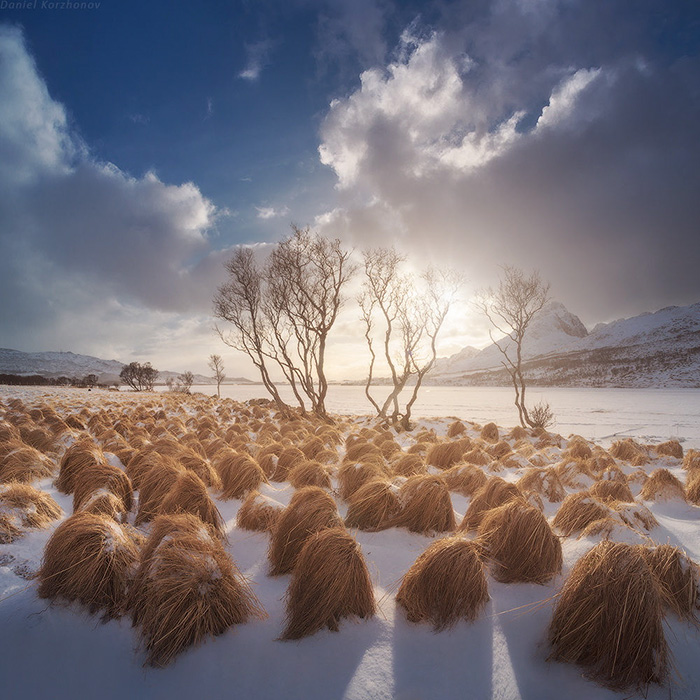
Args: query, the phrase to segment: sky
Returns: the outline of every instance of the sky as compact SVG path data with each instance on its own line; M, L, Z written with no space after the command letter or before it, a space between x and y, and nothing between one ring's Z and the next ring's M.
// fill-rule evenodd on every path
M446 324L439 349L442 356L487 341L487 325L468 304L476 290L497 282L502 264L540 270L556 298L588 325L700 300L700 4L692 0L483 0L412 2L385 0L269 0L187 3L104 0L87 3L1 1L0 16L0 346L29 351L67 350L122 361L150 361L158 368L207 374L207 356L222 354L228 374L254 377L254 367L222 343L214 331L211 297L227 277L223 265L237 245L272 244L289 234L291 224L310 227L357 250L394 244L417 270L422 265L453 266L466 276L461 302ZM362 375L369 360L358 333L359 310L349 298L328 350L331 379Z

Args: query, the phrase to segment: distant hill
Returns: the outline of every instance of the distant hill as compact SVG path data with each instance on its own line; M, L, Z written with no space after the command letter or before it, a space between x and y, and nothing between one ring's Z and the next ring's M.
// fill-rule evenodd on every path
M117 381L122 368L127 363L68 352L50 352L28 353L12 349L0 348L0 373L14 374L23 376L36 375L54 379L62 376L82 378L92 373L98 376L100 383L111 383ZM169 378L176 380L180 373L166 370L159 371L157 384L165 384ZM211 377L194 374L194 385L216 385L215 380ZM253 384L256 383L246 378L226 378L225 384Z
M678 387L700 387L700 303L682 307L668 307L656 312L598 325L589 333L579 319L558 302L552 302L536 317L524 342L523 352L526 380L533 384L548 386ZM500 364L501 355L495 344L475 353L473 348L466 348L452 356L438 361L430 377L432 383L462 385L509 385L510 379Z

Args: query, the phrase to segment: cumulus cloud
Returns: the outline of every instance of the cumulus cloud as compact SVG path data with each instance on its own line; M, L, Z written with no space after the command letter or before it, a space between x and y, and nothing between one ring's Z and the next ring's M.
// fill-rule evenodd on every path
M282 217L287 215L289 211L288 207L285 206L280 208L270 207L255 207L257 214L257 218L265 220Z
M697 301L700 285L688 261L700 255L700 242L695 231L699 210L689 191L700 183L697 164L700 148L700 94L689 87L700 69L698 55L669 56L646 40L649 17L626 11L627 22L616 36L598 32L593 10L585 3L568 3L568 10L553 0L536 4L508 2L451 5L437 27L422 30L417 24L406 31L388 64L364 71L354 92L332 101L320 129L319 159L337 175L337 203L316 219L321 229L361 245L396 242L425 259L466 269L475 287L493 282L502 262L540 269L552 282L555 294L589 322L636 313L668 304ZM605 16L611 27L621 24L612 16Z
M191 183L168 185L152 172L136 179L114 165L96 160L72 128L65 108L51 97L18 28L4 26L0 28L0 294L5 302L0 307L0 324L16 344L45 349L56 346L48 338L65 339L65 347L78 347L68 342L79 337L73 327L83 325L83 335L105 331L110 308L138 308L144 314L209 313L212 294L224 274L222 263L230 251L215 249L210 238L221 212Z

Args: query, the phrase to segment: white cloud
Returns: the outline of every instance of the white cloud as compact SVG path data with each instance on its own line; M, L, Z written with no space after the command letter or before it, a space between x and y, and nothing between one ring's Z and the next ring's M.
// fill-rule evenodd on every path
M263 69L270 63L270 55L273 48L273 42L269 40L265 40L246 45L247 62L245 68L238 73L238 77L253 82L258 81Z
M282 217L289 214L289 209L285 206L279 209L272 207L256 207L255 208L257 212L257 218L265 220Z
M581 69L576 71L558 85L552 93L548 104L543 110L537 122L537 129L560 126L569 119L574 111L576 103L581 93L595 80L601 75L601 69Z

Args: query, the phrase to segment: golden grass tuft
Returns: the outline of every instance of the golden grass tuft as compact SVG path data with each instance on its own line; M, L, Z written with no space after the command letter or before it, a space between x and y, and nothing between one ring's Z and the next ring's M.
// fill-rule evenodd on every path
M24 443L44 453L51 453L55 452L58 446L57 440L52 433L40 427L33 427L29 426L25 428L20 428L21 437Z
M506 437L510 440L520 441L525 439L528 437L528 433L526 429L521 426L514 426L509 432Z
M386 475L382 467L375 462L359 463L346 462L340 468L338 472L338 490L340 498L346 501L362 486L371 481L384 478Z
M559 530L565 537L584 530L589 525L597 520L610 516L610 509L591 495L587 490L579 493L569 494L563 501L552 522L553 527Z
M566 459L554 467L554 469L562 484L566 487L574 489L586 489L594 482L594 477L585 460L579 459L572 460Z
M221 515L208 493L206 485L197 475L189 471L181 473L164 498L158 510L159 514L191 513L197 516L206 524L210 526L221 536L225 536L225 524Z
M427 464L442 469L448 469L458 463L462 460L462 456L471 446L471 441L468 437L463 439L438 443L431 446L427 453L426 460Z
M414 454L403 454L392 462L390 466L392 474L396 476L403 476L407 477L417 474L422 474L426 472L426 464L424 459L420 455Z
M270 565L270 575L275 576L289 573L294 569L297 558L307 538L312 534L328 528L342 527L343 523L338 514L335 502L330 494L318 487L310 486L297 490L272 531L268 553Z
M661 468L653 471L648 480L644 483L639 497L643 500L650 500L654 501L659 500L686 500L683 486L677 478L666 469Z
M490 455L479 447L474 447L473 449L465 452L463 456L463 461L474 466L487 466L493 461Z
M5 509L0 509L0 544L7 544L11 543L18 538L22 536L24 532L20 526L19 517L14 513Z
M631 438L613 442L609 452L614 458L631 463L635 466L641 466L648 463L649 459L645 448Z
M321 463L315 460L309 459L295 466L288 474L288 482L296 489L302 488L306 486L317 486L330 491L332 487L329 472Z
M15 482L0 486L0 517L5 516L13 523L20 525L25 528L34 528L39 529L44 528L63 515L63 511L49 494L43 492L28 484Z
M400 487L399 494L400 512L393 522L393 526L406 527L409 531L424 534L428 534L453 531L456 525L454 512L447 484L441 476L427 475L415 475L407 479Z
M380 448L375 444L367 442L356 442L349 446L346 452L344 461L348 462L369 461L375 461L379 463L383 463L384 459Z
M688 474L686 481L685 492L687 500L696 505L700 505L700 471L693 471Z
M88 438L79 441L70 446L62 456L59 467L59 474L55 484L60 492L66 494L73 493L77 479L81 478L82 472L89 466L106 463L106 459L102 450L93 440Z
M575 460L585 460L592 457L593 453L591 448L585 439L579 436L573 436L568 442L566 449L564 451L564 456L569 457Z
M554 534L545 517L538 508L525 504L518 500L514 500L486 512L478 528L479 542L492 562L492 573L495 579L504 583L519 582L529 582L543 584L562 571L562 552L560 540Z
M133 507L133 491L131 482L127 475L119 468L109 464L91 465L83 470L75 484L73 496L73 511L83 510L86 504L97 491L105 490L115 495L123 503L123 511L127 514Z
M141 477L140 484L138 509L135 521L137 526L149 521L159 514L162 503L168 493L179 477L184 471L180 465L171 458L160 457Z
M447 438L453 438L463 434L466 432L466 426L460 420L456 420L449 425L447 431Z
M523 493L535 493L546 498L550 503L557 503L563 501L566 496L566 492L554 468L533 467L525 470L522 477L515 483Z
M349 499L349 505L345 520L346 526L372 532L382 530L392 526L393 522L400 512L400 505L398 496L391 484L381 480L375 480L362 485Z
M139 555L138 545L130 532L111 519L87 513L76 513L59 525L47 543L38 577L39 581L38 594L40 598L76 601L88 607L91 614L104 609L106 618L118 617L124 612L128 586Z
M184 468L194 473L204 482L206 486L218 490L222 488L222 483L218 473L206 458L193 450L185 450L176 457Z
M649 509L643 504L634 502L630 504L621 502L611 504L612 508L623 523L634 529L641 531L649 531L660 525Z
M665 606L684 619L695 619L699 601L700 571L697 564L691 560L683 550L669 544L664 544L651 548L641 547L641 553L647 564L658 581Z
M668 651L662 624L662 596L657 582L638 547L605 540L595 547L579 560L573 568L560 594L549 629L549 640L552 646L550 658L580 665L591 678L614 689L645 689L651 683L661 683L668 675Z
M252 491L246 497L238 511L236 523L239 528L252 531L266 532L272 530L282 515L284 508L281 504L257 491Z
M658 444L653 448L659 456L670 456L679 459L683 459L684 453L683 448L678 440L669 440Z
M242 499L250 492L258 489L262 483L269 483L265 473L257 462L246 454L240 454L229 448L221 452L215 464L216 469L221 479L222 489L221 498L226 499Z
M489 422L482 427L480 434L481 439L487 442L494 443L499 442L499 431L497 426L494 422Z
M459 527L460 531L470 531L478 528L485 514L489 510L505 504L512 500L524 500L522 492L515 484L507 482L500 477L491 477L474 495Z
M266 615L261 605L220 544L210 538L179 533L160 539L155 547L147 547L139 565L130 602L135 624L140 627L147 653L147 664L158 667L167 666L178 654L209 637L220 635L235 624L242 624L252 619L264 619Z
M488 477L479 467L469 464L461 464L453 467L442 474L449 490L470 497L474 495L487 481Z
M273 470L268 474L268 478L273 481L280 482L286 481L290 470L307 459L303 452L299 449L295 447L285 447L279 454L278 458L274 463Z
M611 480L606 479L593 484L589 490L590 494L599 500L605 503L609 503L614 501L629 502L633 502L634 498L627 483L615 479Z
M358 617L364 619L374 616L376 609L372 584L360 547L353 537L342 528L331 528L312 534L306 541L300 553L286 596L286 625L280 639L287 640L299 639L311 635L325 628L338 632L340 621L346 618Z
M690 473L696 471L700 471L700 450L694 449L689 449L684 455L682 465L684 469Z
M434 542L422 553L404 576L395 600L404 610L409 621L416 623L425 621L433 625L435 632L449 628L461 620L474 621L490 599L478 545L459 537L447 537Z
M20 446L5 454L0 460L0 482L12 482L16 481L24 483L51 476L54 472L54 464L51 459L35 448L27 446Z

